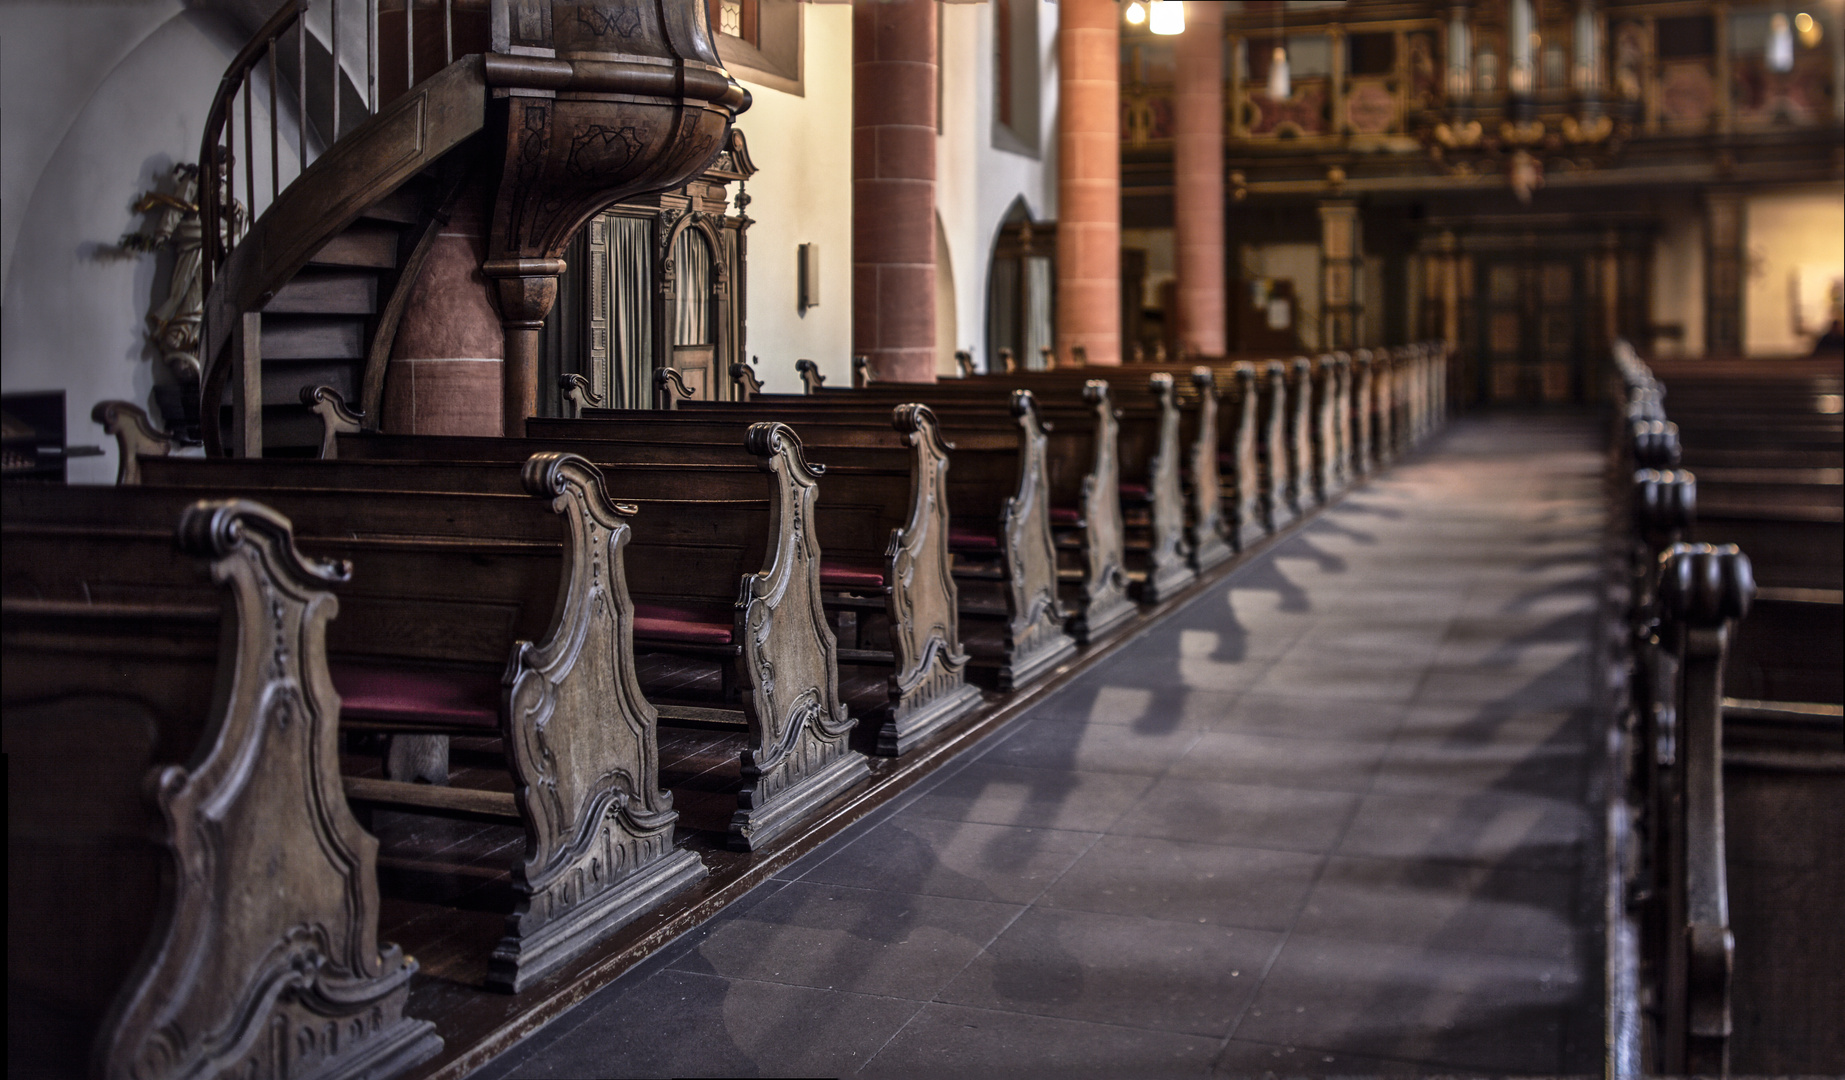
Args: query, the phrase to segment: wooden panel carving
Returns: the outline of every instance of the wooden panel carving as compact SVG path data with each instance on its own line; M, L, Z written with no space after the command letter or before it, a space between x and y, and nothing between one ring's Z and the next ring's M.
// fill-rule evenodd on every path
M1000 670L1000 689L1008 691L1029 681L1075 650L1075 641L1064 631L1065 613L1058 595L1057 563L1050 520L1050 494L1046 474L1048 436L1030 390L1015 390L1011 396L1011 411L1020 429L1021 461L1016 492L1007 498L1001 517L1001 543L1009 612L1007 661Z
M1323 357L1313 365L1313 400L1314 484L1319 501L1324 503L1336 493L1335 471L1340 446L1335 420L1338 382L1335 357Z
M1262 431L1264 470L1264 507L1270 531L1275 531L1292 522L1296 516L1294 505L1288 495L1291 487L1289 452L1286 436L1288 391L1285 364L1272 360L1265 366L1266 384L1263 400L1265 410Z
M109 400L100 402L92 409L92 419L104 427L105 432L116 439L118 451L117 485L131 485L140 483L139 455L167 456L171 453L173 442L166 434L155 429L145 410L128 402Z
M1356 371L1355 387L1353 393L1353 436L1355 444L1354 467L1359 476L1367 475L1373 470L1373 402L1375 379L1375 362L1372 352L1360 350L1355 359Z
M730 831L732 845L746 849L758 846L868 775L867 760L847 744L853 722L840 700L837 685L837 644L822 604L819 548L813 525L821 468L807 464L794 431L780 423L758 423L749 427L745 445L772 477L771 515L778 532L761 571L743 578L735 616L750 737L742 762L743 785Z
M1332 431L1334 439L1334 449L1332 459L1332 482L1335 490L1342 490L1350 484L1353 478L1353 440L1351 403L1353 368L1352 356L1344 353L1335 354L1329 390L1332 401Z
M1148 480L1151 526L1149 564L1142 599L1151 603L1161 602L1189 583L1196 576L1189 563L1189 546L1185 534L1185 504L1182 480L1181 420L1172 375L1158 371L1149 377L1149 388L1160 409L1158 452L1150 463Z
M348 810L338 771L338 699L325 666L325 629L339 606L324 587L350 575L346 564L310 562L295 549L288 521L257 503L230 501L194 505L179 522L180 547L212 560L212 575L228 589L226 641L236 641L234 670L220 672L221 691L194 765L162 767L149 781L173 857L172 895L140 966L118 999L96 1048L99 1073L119 1077L389 1075L439 1050L432 1026L401 1015L415 964L395 947L377 945L376 843Z
M1075 618L1077 636L1086 642L1133 613L1135 608L1129 594L1125 552L1125 533L1120 496L1119 419L1107 381L1094 379L1085 382L1083 399L1093 408L1095 417L1094 457L1092 468L1082 483L1082 510L1085 526L1085 557L1082 609Z
M1214 373L1211 368L1200 366L1192 369L1191 378L1199 397L1199 417L1190 455L1191 508L1188 536L1193 566L1202 572L1227 560L1234 554L1226 542L1218 461L1218 422L1219 403Z
M963 678L968 656L961 650L958 622L959 596L948 546L949 514L946 482L951 446L942 439L934 414L925 404L906 404L895 407L891 420L912 450L912 510L906 525L892 536L886 576L889 587L887 603L896 668L890 678L891 714L877 733L877 749L882 754L897 755L980 704L980 693Z
M1400 359L1394 351L1382 350L1375 355L1371 405L1375 427L1375 459L1378 466L1388 465L1396 456L1394 413L1397 388L1397 378Z
M337 438L340 433L357 434L361 429L364 416L350 408L338 391L328 386L310 386L301 388L300 401L319 417L322 425L322 436L319 457L323 459L335 459L337 455Z
M1296 357L1290 364L1292 380L1292 393L1288 415L1288 447L1290 462L1289 495L1297 511L1302 514L1309 512L1318 502L1314 481L1313 392L1312 361L1305 357Z
M1238 550L1245 550L1264 534L1265 515L1262 502L1258 447L1258 409L1259 397L1254 366L1247 363L1238 363L1231 369L1236 382L1239 401L1234 441L1235 467L1235 537Z
M695 854L674 848L672 796L659 788L655 709L642 696L633 661L632 611L623 564L633 508L609 502L599 470L574 454L539 453L524 465L522 483L533 495L546 498L567 523L561 601L544 640L518 642L503 681L502 736L515 780L515 796L528 832L525 855L513 882L521 897L489 962L489 984L517 992L589 944L705 874Z

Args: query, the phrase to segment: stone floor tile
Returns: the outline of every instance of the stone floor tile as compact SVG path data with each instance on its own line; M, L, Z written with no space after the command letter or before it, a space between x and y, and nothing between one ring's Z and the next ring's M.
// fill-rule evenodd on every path
M1393 1077L1415 1077L1425 1075L1424 1070L1413 1063L1331 1052L1307 1046L1283 1046L1232 1039L1227 1041L1214 1064L1213 1072L1216 1077L1270 1080L1297 1077Z
M1267 931L1034 907L1010 926L937 997L940 1002L1206 1036L1225 1036L1256 988L1260 975L1281 942L1281 935Z
M1563 800L1582 796L1588 768L1584 743L1567 737L1554 743L1514 739L1502 741L1457 740L1449 736L1399 735L1382 759L1372 790L1379 793L1463 796L1483 792L1535 795Z
M931 1004L920 1011L858 1075L865 1077L934 1080L953 1077L1003 1077L1024 1080L1140 1080L1207 1076L1220 1041L1213 1038L945 1004Z
M905 814L990 824L1096 832L1104 831L1137 801L1152 781L1149 777L1131 774L1028 768L975 762L909 805Z
M640 982L569 1033L526 1060L509 1075L518 1078L555 1078L681 1076L843 1076L855 1071L875 1054L921 1007L914 1001L825 991L791 985L725 979L703 974L669 971Z
M1381 741L1267 735L1243 732L1209 732L1201 734L1185 755L1172 766L1170 775L1192 779L1313 789L1360 792L1367 790L1373 774L1391 744Z
M1376 701L1409 701L1422 683L1424 673L1420 665L1386 668L1329 668L1307 659L1285 659L1272 665L1249 688L1256 693L1273 696Z
M810 882L792 882L738 914L727 913L696 931L699 941L670 966L673 970L927 1001L1023 910L1020 906L941 897L904 894Z
M1322 860L1320 855L1183 842L1149 837L1104 836L1075 862L1037 902L1038 906L1272 930L1288 930L1301 909Z
M1200 731L1185 728L1151 732L1129 725L1076 725L1049 720L1030 720L979 756L983 763L1038 768L1161 775L1185 754L1201 735Z
M1359 796L1346 793L1257 785L1224 783L1169 777L1156 781L1139 802L1109 831L1115 835L1155 837L1190 842L1307 852L1330 852L1359 802Z
M1366 795L1339 848L1339 854L1387 858L1448 860L1532 868L1569 868L1578 864L1590 834L1590 817L1579 801L1482 792L1466 796Z
M803 875L807 881L880 889L888 891L1009 903L1031 903L1098 839L1095 833L1028 828L932 818L916 814L900 814L841 850L824 849L830 856Z
M1495 953L1572 963L1577 956L1576 874L1571 871L1532 871L1464 864L1335 856L1328 860L1304 905L1294 932L1306 935L1437 950Z
M1578 998L1586 991L1574 967L1553 961L1434 951L1297 935L1290 937L1233 1036L1237 1039L1281 1045L1309 1045L1332 1051L1449 1066L1458 1071L1556 1074L1562 1064L1565 1011L1587 1005Z
M1533 667L1522 666L1512 669L1468 667L1433 667L1417 692L1417 701L1439 702L1443 701L1470 702L1516 701L1521 708L1568 708L1587 704L1590 692L1590 671L1586 656L1579 656L1548 665Z
M1184 705L1188 717L1196 726L1215 731L1239 731L1265 735L1317 740L1341 738L1367 741L1388 739L1400 728L1410 707L1403 701L1298 697L1254 692L1230 697L1195 694Z

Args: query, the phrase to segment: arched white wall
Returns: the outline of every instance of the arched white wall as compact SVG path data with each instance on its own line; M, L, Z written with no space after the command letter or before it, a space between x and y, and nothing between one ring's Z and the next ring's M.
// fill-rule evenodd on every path
M143 222L130 205L177 161L194 159L215 85L245 38L220 14L163 2L117 8L60 6L62 25L47 12L3 8L6 45L6 205L12 238L0 308L0 380L8 392L65 389L70 443L105 443L106 457L73 460L69 473L73 482L113 482L114 452L88 414L96 401L111 397L146 404L154 381L144 328L156 267L156 256L122 252L114 245ZM42 31L49 53L119 52L119 59L106 69L85 59L77 70L38 85L17 83L31 74L12 67L17 52L33 48L27 35ZM68 94L83 101L53 142L45 133L51 122L14 131L22 116L42 101L51 109ZM165 17L151 27L125 13L158 8ZM95 43L81 38L85 26L109 32Z
M938 140L936 202L951 262L958 270L954 284L957 330L953 348L970 349L979 365L987 361L988 274L993 243L1007 210L1022 195L1036 220L1054 220L1057 215L1056 135L1058 74L1056 45L1059 5L1039 0L1040 156L1034 157L994 148L992 135L995 77L993 61L995 4L942 4L943 124Z

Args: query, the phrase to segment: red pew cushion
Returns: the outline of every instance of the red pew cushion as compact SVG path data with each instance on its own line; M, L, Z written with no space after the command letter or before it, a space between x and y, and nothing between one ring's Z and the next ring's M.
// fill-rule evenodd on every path
M687 644L710 645L731 644L733 627L727 612L711 609L695 609L649 604L635 604L633 624L636 637Z
M429 672L333 662L328 665L335 687L342 699L343 719L389 724L477 727L498 731L501 693L500 679L496 674L475 672Z
M1149 496L1149 489L1145 484L1131 483L1124 483L1119 486L1120 493L1123 498L1146 500Z
M820 579L823 586L831 588L882 589L886 583L883 569L874 566L836 562L823 559L820 568Z
M1082 523L1081 511L1075 508L1059 507L1052 507L1049 513L1050 521L1055 525L1077 526Z
M949 532L949 544L951 548L966 550L996 551L1000 548L999 538L993 535L960 529L951 528Z

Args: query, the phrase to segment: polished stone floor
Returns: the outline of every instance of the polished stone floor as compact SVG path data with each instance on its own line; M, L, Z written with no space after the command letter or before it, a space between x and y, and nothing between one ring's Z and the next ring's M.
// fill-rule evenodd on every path
M966 755L488 1066L480 1077L1420 1075L1600 1072L1597 830L1591 807L1590 658L1600 519L1595 428L1585 420L1510 414L1463 421Z

